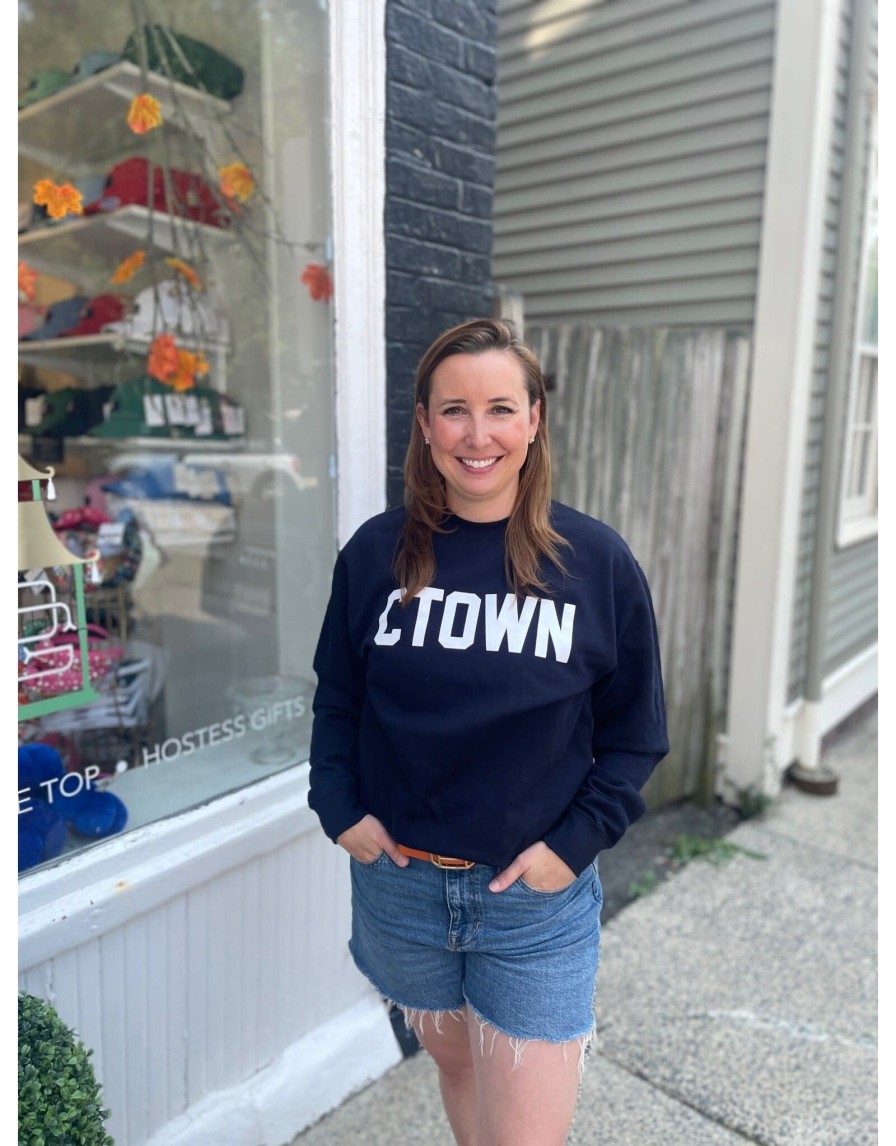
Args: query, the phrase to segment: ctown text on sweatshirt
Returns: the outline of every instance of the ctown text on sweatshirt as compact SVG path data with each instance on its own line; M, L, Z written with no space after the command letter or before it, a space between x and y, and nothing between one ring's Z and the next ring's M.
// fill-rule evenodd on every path
M504 868L524 849L542 839L578 876L602 850L612 847L646 808L639 791L669 749L655 615L645 576L624 540L611 527L554 501L550 524L571 544L561 552L565 574L546 561L541 568L550 592L516 598L505 579L504 538L507 520L479 524L449 514L433 541L437 570L433 583L405 606L391 567L405 517L404 509L387 510L363 524L339 553L313 664L318 682L313 703L309 803L331 841L370 812L399 844Z

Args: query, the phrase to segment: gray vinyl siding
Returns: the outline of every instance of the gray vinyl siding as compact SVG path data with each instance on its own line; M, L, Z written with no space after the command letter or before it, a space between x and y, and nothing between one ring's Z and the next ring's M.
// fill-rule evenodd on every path
M844 166L852 21L852 0L842 0L840 7L836 87L831 141L827 173L826 209L822 257L818 289L811 385L803 482L790 654L788 700L804 695L811 616L811 602L815 541L825 426L826 395L828 390L836 264L840 255L841 199Z
M843 226L841 203L847 130L849 67L852 31L852 0L842 0L840 11L836 92L828 171L827 206L819 284L802 499L789 665L788 700L805 695L815 541L825 426L826 400L830 376L832 325L836 307L843 305L851 316L855 311L861 250L840 251L840 237ZM873 540L833 553L828 607L824 625L824 673L830 672L874 640L877 632L877 591L876 586L877 542ZM836 299L834 290L837 259L849 258L852 271L847 299ZM824 459L824 465L839 464L839 459ZM860 210L866 196L859 195ZM869 63L876 76L874 60Z
M527 322L592 321L604 326L751 326L754 317L773 62L775 5L773 0L632 0L616 3L499 0L498 118L493 263L495 285L524 295Z
M878 640L878 593L877 588L878 540L874 538L865 542L837 550L833 559L825 632L823 660L825 673L829 673ZM869 62L869 78L874 85L878 82L876 5ZM854 273L849 303L853 317L856 311L860 250L854 253ZM866 118L864 126L867 133L869 124ZM863 192L861 203L866 200Z
M824 652L824 674L828 675L878 639L877 558L878 554L877 539L838 551L832 570L826 628L826 638Z

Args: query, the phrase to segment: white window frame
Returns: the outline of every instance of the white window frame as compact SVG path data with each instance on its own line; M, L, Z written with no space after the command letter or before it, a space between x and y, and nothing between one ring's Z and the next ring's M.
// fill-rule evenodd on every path
M878 245L878 167L877 102L875 97L872 107L870 133L868 185L863 220L862 252L853 327L855 333L849 387L848 417L845 430L837 539L838 548L848 546L878 535L878 345L861 340L866 302L866 283L869 260L872 249ZM867 446L864 481L860 489L851 491L854 469L858 462L858 448ZM865 385L869 372L873 372L873 391L869 396Z

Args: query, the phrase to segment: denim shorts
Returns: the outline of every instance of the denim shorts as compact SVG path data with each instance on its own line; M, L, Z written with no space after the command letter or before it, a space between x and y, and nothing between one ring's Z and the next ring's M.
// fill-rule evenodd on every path
M349 948L356 965L382 995L407 1012L456 1011L468 1005L479 1020L514 1038L558 1043L592 1036L594 1025L594 1004L599 953L602 894L596 861L566 888L555 892L538 892L519 879L501 893L487 890L498 869L480 863L469 869L441 869L426 860L410 859L406 868L398 867L385 852L367 865L351 857L352 931Z

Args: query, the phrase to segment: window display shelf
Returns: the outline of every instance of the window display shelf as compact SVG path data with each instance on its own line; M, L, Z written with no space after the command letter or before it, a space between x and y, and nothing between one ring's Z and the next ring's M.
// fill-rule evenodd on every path
M18 151L22 155L53 167L62 166L73 175L90 173L99 163L120 157L123 139L129 134L126 119L130 103L137 94L148 92L159 101L164 123L193 134L207 134L210 123L231 112L228 102L154 72L144 78L138 66L130 61L122 61L20 110L18 114ZM63 152L60 141L66 141L68 148Z
M45 225L19 234L19 254L32 268L83 286L99 279L107 281L111 270L121 261L134 253L135 247L148 242L151 229L153 246L193 261L207 252L232 244L233 236L229 229L207 225L137 205L130 205L111 212L105 212L60 223Z
M130 354L139 357L145 357L149 351L150 339L127 338L119 333L108 332L91 335L53 339L20 341L18 357L21 362L79 374L87 367L120 364L122 354ZM210 357L230 354L233 350L229 345L205 342L201 342L172 331L180 348L190 350L200 349Z
M93 450L110 450L114 452L137 450L167 452L212 453L229 454L238 453L246 449L246 440L233 438L228 440L221 439L141 437L131 437L120 439L101 438L85 436L63 438L65 446ZM27 460L32 447L32 435L19 433L18 438L19 451Z

